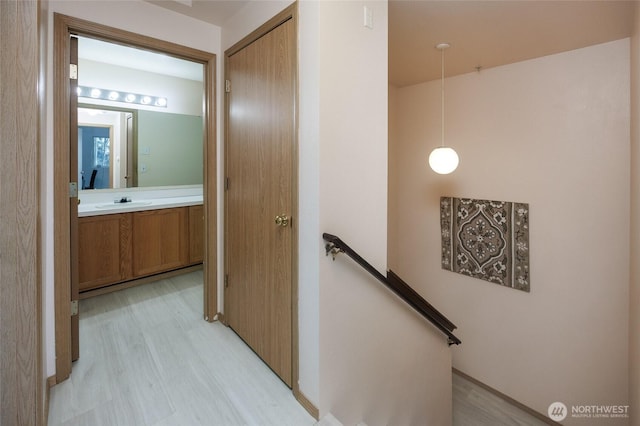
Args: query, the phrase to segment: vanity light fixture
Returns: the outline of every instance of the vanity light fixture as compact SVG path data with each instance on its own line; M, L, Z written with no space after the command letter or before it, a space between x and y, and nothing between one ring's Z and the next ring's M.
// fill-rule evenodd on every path
M108 101L123 102L151 106L166 108L168 103L167 98L158 96L146 95L139 94L114 90L96 88L85 86L78 86L77 91L78 96L81 97L106 100Z
M436 46L437 49L441 51L441 67L442 71L441 82L441 146L433 150L429 156L429 164L432 170L439 174L448 174L454 171L457 167L459 163L459 158L455 150L445 146L444 126L445 122L444 101L444 80L445 76L444 71L444 50L451 46L447 43L441 43Z

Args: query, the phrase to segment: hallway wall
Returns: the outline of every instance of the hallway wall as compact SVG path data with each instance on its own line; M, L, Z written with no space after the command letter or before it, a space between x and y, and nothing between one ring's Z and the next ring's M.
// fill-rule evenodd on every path
M453 350L453 366L545 415L550 404L558 400L568 405L605 404L628 405L629 207L630 174L629 159L629 39L608 43L446 79L446 143L458 150L460 166L452 175L440 176L429 170L427 159L430 151L440 143L440 80L395 90L397 130L391 136L390 205L400 206L390 213L390 266L457 324L463 344ZM530 243L531 293L518 291L440 269L439 196L463 197L530 203ZM600 419L567 419L563 424L602 424ZM624 418L606 424L626 424ZM447 55L457 54L453 47Z
M334 262L322 251L319 255L320 329L320 415L331 412L344 424L352 425L362 421L370 426L415 424L446 425L451 423L451 351L444 336L346 256L338 256ZM388 4L380 1L342 2L319 2L319 164L320 216L317 245L321 246L320 234L324 231L339 236L384 275L387 266L388 69ZM363 6L369 7L373 16L373 29L363 27Z

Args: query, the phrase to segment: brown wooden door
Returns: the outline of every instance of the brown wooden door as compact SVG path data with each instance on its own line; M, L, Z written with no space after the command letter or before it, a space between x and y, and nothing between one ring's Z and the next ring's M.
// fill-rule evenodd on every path
M295 24L289 19L250 44L227 56L227 78L230 82L230 91L227 95L227 113L226 174L228 178L228 188L226 192L226 256L225 317L228 324L280 377L290 387L292 382L292 227L295 223L293 202L295 161ZM288 222L281 220L276 224L276 216L288 216Z
M70 126L70 130L69 141L70 145L69 154L69 182L75 182L78 189L78 131L77 112L78 98L77 93L78 79L78 72L76 71L75 76L71 75L69 87L70 93L70 108L69 112ZM71 301L78 301L79 297L78 251L78 196L70 197L70 271ZM71 316L71 345L72 361L78 360L80 354L79 341L79 316L77 312L76 314ZM75 65L77 71L78 59L78 39L72 36L70 39L70 64Z

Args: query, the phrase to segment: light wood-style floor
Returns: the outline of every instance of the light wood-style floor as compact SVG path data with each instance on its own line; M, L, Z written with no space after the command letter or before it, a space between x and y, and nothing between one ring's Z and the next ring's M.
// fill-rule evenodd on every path
M218 323L209 323L202 320L202 270L192 273L84 300L80 304L80 359L74 364L71 378L51 389L49 425L100 425L153 426L226 425L313 425L315 421L294 398L290 389L228 328Z
M202 320L202 270L191 273L80 301L80 334L81 358L74 364L72 377L51 389L49 425L108 426L139 426L260 425L297 426L314 425L315 421L295 400L290 389L250 350L232 330L218 323L208 323ZM453 388L453 426L541 425L545 424L491 393L455 374Z
M453 373L453 426L543 426L551 423L542 421L493 393L458 375Z

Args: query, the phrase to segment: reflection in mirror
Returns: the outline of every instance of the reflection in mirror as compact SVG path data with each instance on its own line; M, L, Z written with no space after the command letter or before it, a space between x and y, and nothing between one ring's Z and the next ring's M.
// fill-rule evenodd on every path
M78 181L82 189L113 189L133 187L152 187L203 184L203 102L204 92L202 64L79 36L79 86L91 89L79 91L78 126ZM129 102L134 93L164 98L163 105ZM109 96L97 96L97 89L108 90Z
M95 189L110 188L112 172L113 168L111 158L111 128L104 126L78 126L78 151L79 181L81 184L81 189Z
M151 111L140 111L90 105L82 105L78 110L78 151L79 181L82 189L94 189L167 186L203 184L203 162L202 158L203 124L202 117ZM107 139L96 143L96 137ZM93 176L95 185L90 185Z

